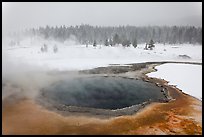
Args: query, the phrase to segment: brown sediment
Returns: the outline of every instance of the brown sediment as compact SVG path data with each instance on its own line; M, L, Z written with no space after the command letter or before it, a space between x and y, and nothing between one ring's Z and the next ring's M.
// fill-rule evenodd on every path
M3 102L2 114L2 126L3 134L202 134L202 102L192 97L182 93L180 90L172 86L169 86L167 82L163 80L154 78L149 78L143 75L143 79L147 80L150 82L158 83L168 90L169 95L174 99L167 103L152 103L133 115L127 116L122 116L114 118L106 119L102 119L89 117L77 116L70 116L64 117L55 112L45 109L37 104L33 101L29 99L21 99L14 103L7 102L6 98ZM146 69L143 72L144 75L150 69ZM150 67L151 71L155 64Z

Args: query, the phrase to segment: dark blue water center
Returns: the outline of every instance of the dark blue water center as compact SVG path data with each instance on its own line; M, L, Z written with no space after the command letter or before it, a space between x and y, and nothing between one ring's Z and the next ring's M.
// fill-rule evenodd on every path
M55 83L48 87L43 89L42 92L46 98L55 102L66 105L70 106L87 107L95 108L110 109L117 109L126 107L142 103L149 100L149 99L154 100L165 98L161 91L161 88L156 86L152 83L145 82L141 80L137 80L118 77L82 77L80 78L75 78L67 80L62 80Z

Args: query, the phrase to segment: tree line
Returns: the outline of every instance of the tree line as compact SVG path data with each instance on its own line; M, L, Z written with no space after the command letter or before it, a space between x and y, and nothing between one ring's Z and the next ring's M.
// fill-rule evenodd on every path
M200 27L188 26L146 26L142 27L130 26L109 27L93 26L87 25L69 26L62 25L64 26L55 26L57 27L49 26L29 29L24 32L28 35L35 36L41 36L46 39L52 38L59 41L64 41L70 39L70 37L74 37L81 44L91 44L95 43L99 44L110 45L112 46L117 44L121 44L127 46L131 44L134 46L140 43L149 43L149 41L154 40L155 43L172 44L181 44L185 43L196 44L202 44L202 28Z

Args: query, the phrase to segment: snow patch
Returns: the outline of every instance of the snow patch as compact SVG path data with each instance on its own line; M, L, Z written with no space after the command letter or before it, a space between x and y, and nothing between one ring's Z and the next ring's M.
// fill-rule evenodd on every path
M169 81L169 85L176 85L177 87L178 88L182 90L182 92L186 93L199 99L202 100L202 66L200 65L185 64L173 63L167 63L154 67L158 70L155 72L148 73L147 76L152 77L163 79Z

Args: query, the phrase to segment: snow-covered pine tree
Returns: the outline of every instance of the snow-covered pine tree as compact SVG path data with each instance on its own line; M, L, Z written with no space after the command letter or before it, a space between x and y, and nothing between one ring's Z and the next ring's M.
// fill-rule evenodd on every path
M153 44L155 44L153 40L151 39L149 43L148 49L149 48L151 50L156 46Z
M133 42L133 47L136 48L137 46L137 39L135 38Z
M124 41L123 39L122 46L125 47L129 47L131 43L130 42L129 40L125 39Z
M54 53L58 52L58 49L56 45L53 47L53 51Z
M47 52L48 50L48 48L46 44L43 45L44 52Z
M109 44L108 39L106 39L104 44L105 46L109 46Z
M121 42L121 40L118 34L115 34L113 38L113 45L120 44Z
M96 47L96 40L94 40L93 47Z

